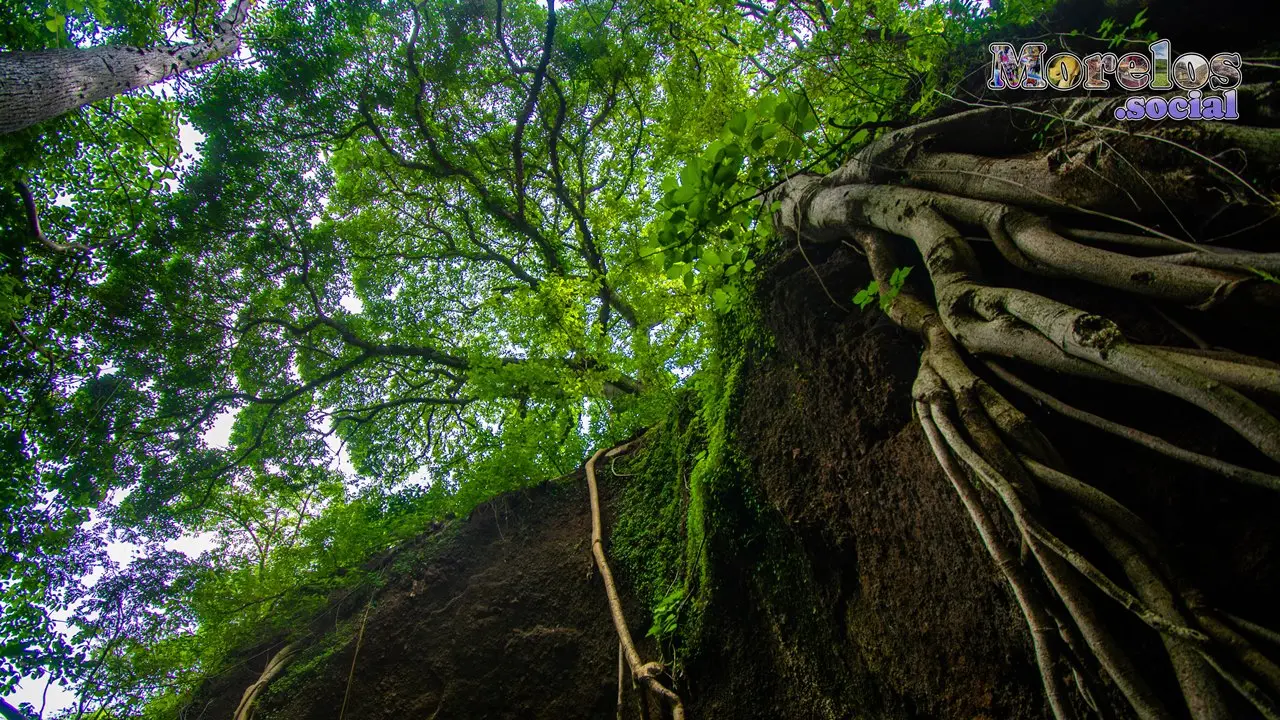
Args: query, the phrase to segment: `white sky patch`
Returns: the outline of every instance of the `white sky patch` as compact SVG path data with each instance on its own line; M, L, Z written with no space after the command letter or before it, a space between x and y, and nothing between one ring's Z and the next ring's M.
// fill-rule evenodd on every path
M420 487L424 488L429 487L433 482L430 469L424 466L409 475L403 483L403 487Z
M207 137L184 119L180 119L179 124L179 141L182 157L179 161L179 167L184 169L201 160L203 156L201 147Z
M685 380L695 372L696 368L691 366L674 365L668 368L681 380Z
M350 294L345 294L339 302L341 307L350 313L356 315L362 314L364 309L364 302L359 298Z
M75 708L77 699L75 692L55 684L49 684L50 677L39 680L27 678L18 684L14 691L5 698L12 706L17 706L24 702L31 703L38 713L44 707L44 716L50 717L63 711Z
M212 425L201 437L208 446L220 449L228 449L230 445L229 439L238 409L226 409L216 416Z
M194 535L184 535L176 539L164 543L165 549L180 552L189 558L193 559L197 558L206 551L214 549L217 545L218 534L214 532L210 531Z
M139 556L139 546L133 543L122 541L113 541L107 545L106 551L109 557L123 569L132 563Z

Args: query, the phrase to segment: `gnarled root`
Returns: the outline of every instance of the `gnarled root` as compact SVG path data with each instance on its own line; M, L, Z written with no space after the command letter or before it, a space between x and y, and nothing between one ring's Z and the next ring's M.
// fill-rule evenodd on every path
M684 707L681 698L659 680L665 669L657 662L644 663L641 659L626 622L618 592L604 551L601 516L595 469L596 462L602 457L613 458L632 449L632 442L611 449L600 449L586 462L585 469L589 487L592 516L592 552L598 569L604 582L611 614L620 643L621 650L631 670L634 680L647 688L651 693L662 698L671 708L673 720L684 720Z
M1205 247L1172 237L1083 230L1059 231L1035 209L1102 215L1105 192L1068 193L1060 178L1025 178L1032 160L992 160L956 153L924 153L921 148L958 119L930 124L886 139L826 178L798 177L781 190L777 225L784 233L815 238L851 238L863 250L879 287L886 289L895 266L894 245L906 239L925 261L934 303L905 288L885 306L890 320L921 337L925 346L913 391L917 419L939 464L1026 619L1049 706L1057 719L1073 718L1086 706L1102 713L1099 694L1089 691L1095 666L1105 673L1139 718L1168 718L1184 714L1155 692L1092 604L1098 591L1159 634L1181 691L1183 705L1194 720L1230 718L1232 688L1266 718L1280 720L1280 667L1272 658L1280 648L1280 633L1214 610L1181 574L1156 533L1142 519L1104 492L1069 474L1067 463L1027 417L972 369L984 367L1005 384L1055 412L1234 481L1280 491L1280 476L1187 451L1163 439L1072 407L1023 381L991 358L1009 358L1053 371L1158 391L1203 409L1252 445L1269 461L1280 464L1280 421L1262 404L1280 396L1280 367L1268 360L1219 350L1148 346L1131 342L1113 321L1029 290L993 285L983 279L976 253L955 225L983 228L1007 263L1026 273L1069 279L1204 310L1221 306L1228 298L1261 307L1280 306L1280 287L1261 281L1268 268L1280 266L1280 254ZM1115 579L1058 535L1043 508L1047 497L1066 511L1051 518L1076 523L1124 577ZM1011 521L1025 552L1021 560L979 497L981 487L991 492ZM1065 670L1075 674L1083 703L1072 702L1062 681ZM1081 241L1124 246L1135 254L1099 249ZM1050 189L1070 201L1050 201Z

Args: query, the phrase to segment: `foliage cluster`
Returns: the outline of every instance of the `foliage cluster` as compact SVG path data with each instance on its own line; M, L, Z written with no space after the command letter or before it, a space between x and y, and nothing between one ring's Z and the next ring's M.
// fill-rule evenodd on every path
M826 172L876 134L927 115L963 70L949 60L982 34L1036 17L1048 2L1005 1L995 13L974 2L642 0L623 2L284 0L259 4L246 28L246 54L172 86L113 99L0 139L0 324L0 515L0 693L54 682L77 694L72 716L178 717L200 682L261 636L298 631L331 593L365 581L361 564L442 517L463 513L503 492L566 474L593 449L675 416L694 418L652 451L627 502L651 508L647 527L619 525L615 549L656 611L658 638L696 638L716 550L717 510L732 497L734 396L748 347L759 348L749 296L772 232L767 192L801 172ZM200 38L219 15L218 5L100 0L36 0L0 9L0 51ZM44 234L64 250L36 241L16 183L30 187ZM205 137L194 156L178 142L184 123ZM180 552L196 538L211 546L203 552Z

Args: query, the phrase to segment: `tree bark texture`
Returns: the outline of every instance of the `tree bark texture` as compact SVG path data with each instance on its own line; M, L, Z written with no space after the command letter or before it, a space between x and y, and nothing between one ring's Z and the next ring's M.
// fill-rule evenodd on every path
M183 73L218 61L235 54L240 46L239 32L253 0L239 0L219 22L213 40L187 44L145 48L125 46L104 46L85 48L64 48L0 53L0 134L10 133L103 99L170 79Z

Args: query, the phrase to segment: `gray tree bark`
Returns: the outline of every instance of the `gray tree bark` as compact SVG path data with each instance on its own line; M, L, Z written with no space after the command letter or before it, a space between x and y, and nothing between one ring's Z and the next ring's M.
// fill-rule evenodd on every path
M151 48L108 46L0 53L0 134L10 133L97 101L172 78L182 73L216 62L237 52L240 45L240 29L255 0L238 0L216 25L214 38L208 41Z

